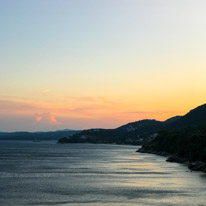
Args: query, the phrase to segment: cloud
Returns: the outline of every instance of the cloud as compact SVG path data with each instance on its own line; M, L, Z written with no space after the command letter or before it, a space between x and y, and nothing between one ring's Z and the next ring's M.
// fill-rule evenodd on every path
M35 114L35 120L38 122L44 123L48 123L58 125L62 124L58 121L56 119L52 114L48 112L48 113Z

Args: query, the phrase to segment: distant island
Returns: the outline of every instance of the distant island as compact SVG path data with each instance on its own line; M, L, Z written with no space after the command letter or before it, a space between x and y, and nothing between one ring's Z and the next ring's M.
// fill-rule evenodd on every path
M75 134L81 132L80 130L74 130L64 129L66 130L62 130L43 132L0 132L0 140L17 140L32 141L36 142L43 141L56 141L60 138L67 137Z
M192 110L183 116L179 116L173 117L163 122L155 120L150 120L150 119L129 123L115 129L94 129L84 130L69 137L60 138L57 143L93 143L97 144L101 143L108 144L121 144L142 145L138 152L145 152L168 156L167 161L174 162L186 163L191 170L194 170L206 172L206 103Z

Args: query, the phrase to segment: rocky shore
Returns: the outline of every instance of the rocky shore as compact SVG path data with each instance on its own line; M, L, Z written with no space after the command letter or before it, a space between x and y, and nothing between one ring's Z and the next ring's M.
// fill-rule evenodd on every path
M135 152L146 153L155 154L157 155L164 156L168 159L165 160L168 162L172 162L181 163L187 165L188 169L190 169L192 171L200 171L206 173L206 163L201 161L190 162L189 160L185 158L181 158L176 155L172 155L166 152L162 151L157 151L146 149L143 147L139 149Z

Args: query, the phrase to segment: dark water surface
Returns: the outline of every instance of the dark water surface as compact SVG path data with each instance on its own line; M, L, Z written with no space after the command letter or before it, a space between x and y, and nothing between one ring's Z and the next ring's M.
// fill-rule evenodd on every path
M159 205L175 205L180 206L197 205L201 206L206 205L206 178L205 174L197 172L189 172L185 166L177 163L166 163L164 157L148 154L135 153L137 147L131 146L105 145L79 144L67 144L63 145L52 142L8 142L0 141L0 205L3 206L44 206L48 205L59 206L75 206L79 205L90 206L106 206Z

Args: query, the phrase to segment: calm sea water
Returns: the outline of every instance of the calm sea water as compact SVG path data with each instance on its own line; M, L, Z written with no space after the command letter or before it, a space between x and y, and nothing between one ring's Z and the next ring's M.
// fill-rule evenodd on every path
M187 206L190 205L206 205L206 178L205 174L196 172L189 172L187 168L181 164L165 162L165 158L156 155L135 153L137 147L131 146L105 145L79 144L67 144L63 145L52 142L41 142L37 143L31 142L6 142L0 141L0 206L31 206L45 206L49 205L56 206L114 206L169 205Z

